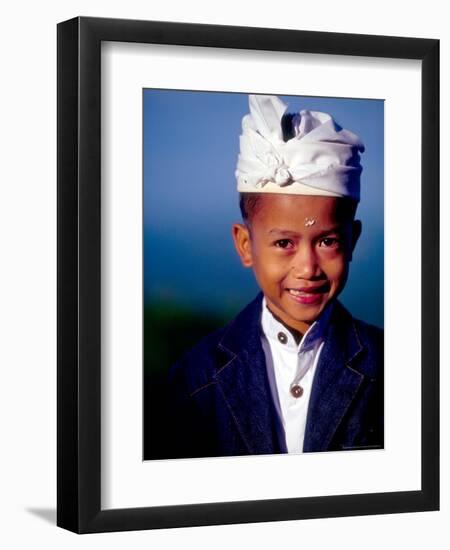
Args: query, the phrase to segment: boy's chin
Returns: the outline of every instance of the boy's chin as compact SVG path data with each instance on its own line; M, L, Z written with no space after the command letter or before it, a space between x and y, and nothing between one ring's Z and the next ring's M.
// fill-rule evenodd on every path
M322 311L322 309L316 311L309 314L307 314L292 316L293 321L297 323L303 323L309 325L310 325L316 321L320 315Z
M329 299L314 305L309 304L307 305L287 302L289 303L272 304L269 299L268 301L269 309L286 325L291 328L298 331L303 332L316 321L329 302Z
M304 323L309 325L315 322L328 305L332 300L323 298L320 302L309 304L301 304L294 303L285 308L284 313L288 316L294 321L298 323Z

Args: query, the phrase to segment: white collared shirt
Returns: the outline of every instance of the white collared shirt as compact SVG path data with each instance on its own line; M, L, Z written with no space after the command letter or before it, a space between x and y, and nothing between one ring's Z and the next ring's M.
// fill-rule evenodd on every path
M331 303L327 306L320 316L309 328L298 345L291 332L280 322L274 317L268 308L265 296L262 301L262 343L265 355L268 375L273 399L284 428L288 453L302 453L308 407L314 375L323 346L331 310ZM305 372L298 384L303 388L303 396L296 398L291 394L291 385L297 376Z

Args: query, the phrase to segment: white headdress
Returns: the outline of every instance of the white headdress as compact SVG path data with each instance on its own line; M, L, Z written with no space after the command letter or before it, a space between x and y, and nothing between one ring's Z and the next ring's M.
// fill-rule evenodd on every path
M362 170L359 153L364 151L364 145L357 135L347 130L340 128L329 114L316 111L303 110L294 115L285 115L287 107L277 96L257 95L249 95L250 114L245 115L242 121L242 133L240 137L240 152L236 169L237 187L239 192L275 193L345 197L360 200L360 175Z

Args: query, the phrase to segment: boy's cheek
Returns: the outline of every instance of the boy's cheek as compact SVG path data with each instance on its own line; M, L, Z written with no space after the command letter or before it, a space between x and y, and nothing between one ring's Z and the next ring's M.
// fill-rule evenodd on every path
M345 272L348 268L349 261L346 253L342 252L336 254L336 256L328 258L323 261L322 265L326 273L327 271L331 274L338 274L341 272Z

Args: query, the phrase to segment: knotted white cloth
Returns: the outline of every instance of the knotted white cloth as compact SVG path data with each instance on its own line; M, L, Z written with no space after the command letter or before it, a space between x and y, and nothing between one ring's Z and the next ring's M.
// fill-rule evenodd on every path
M348 197L360 201L360 175L362 170L359 153L364 152L364 145L357 135L340 127L329 114L317 111L302 110L297 114L284 116L288 106L277 96L261 95L249 95L250 114L244 116L242 122L242 133L240 137L240 150L235 174L237 179L237 188L239 192L275 193Z

